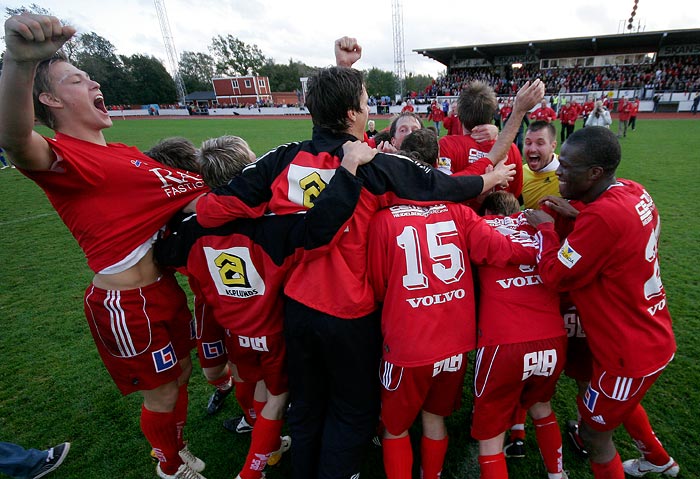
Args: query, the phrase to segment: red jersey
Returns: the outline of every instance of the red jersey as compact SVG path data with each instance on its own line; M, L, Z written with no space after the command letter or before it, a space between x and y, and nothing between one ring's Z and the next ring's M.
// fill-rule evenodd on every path
M632 108L631 102L621 99L618 105L619 121L627 121L630 119Z
M437 106L432 107L432 108L428 117L428 119L434 122L441 122L445 119L445 114L442 109L441 109Z
M636 117L638 114L640 104L639 100L634 101L630 102L631 107L630 114L631 117Z
M478 347L534 341L566 335L560 312L559 293L550 288L545 287L537 271L535 261L529 263L511 264L501 267L486 265L478 267L479 278ZM518 213L510 216L485 216L487 224L503 235L509 236L524 245L539 247L533 236L537 230L529 225L523 213Z
M461 123L458 117L454 114L450 114L445 118L443 122L443 126L447 129L447 135L456 135L460 136L463 135L463 128Z
M479 195L484 181L478 176L452 177L401 156L380 153L369 163L358 168L357 175L363 186L359 201L347 228L337 244L328 254L312 261L295 264L285 288L286 295L310 308L338 317L349 319L365 316L377 309L373 294L367 279L367 227L372 216L380 207L397 202L399 198L417 201L465 201ZM280 146L246 168L227 185L200 199L197 205L198 221L205 227L215 227L237 217L256 217L268 210L278 214L305 212L333 178L340 163L343 143L357 139L348 134L334 134L324 128L314 127L313 140Z
M570 104L572 105L566 105L562 106L559 112L559 117L563 125L574 125L578 117L579 113L578 109L576 105Z
M512 112L512 106L509 105L505 105L500 109L501 117L502 122L505 123L508 119L510 116Z
M440 156L450 158L451 169L453 173L463 172L467 174L483 174L487 166L491 165L491 161L486 157L496 140L478 143L469 135L462 136L445 136L439 139ZM521 152L516 145L512 144L507 155L506 164L515 164L515 176L506 189L517 198L522 194L523 172L523 164Z
M612 98L606 97L604 101L603 102L603 106L604 106L611 112L613 111L614 105L614 101Z
M408 103L402 108L401 112L414 112L414 108L412 104Z
M20 170L43 189L54 208L75 238L86 256L89 267L96 273L123 260L134 250L156 234L174 214L207 189L199 175L165 166L146 156L136 148L117 143L109 143L104 146L81 140L57 132L54 139L46 138L49 145L58 157L50 170Z
M502 267L509 261L517 263L533 263L536 249L533 245L529 247L509 241L506 237L493 230L469 208L456 204L438 204L426 207L401 205L378 211L370 224L368 247L368 273L377 301L383 302L382 314L383 358L394 365L410 367L432 364L439 360L474 349L476 342L475 302L470 260L477 264L492 263Z
M659 215L651 197L638 183L620 179L594 201L588 204L577 217L573 229L562 245L544 239L538 267L545 284L570 292L571 298L578 308L582 325L586 332L594 360L610 374L628 377L642 377L661 369L673 356L676 346L664 288L661 281L658 255ZM552 223L544 223L539 226L540 231L553 230Z
M337 241L336 234L350 217L360 196L361 183L344 168L340 168L328 187L315 203L315 207L306 215L267 216L254 219L239 219L216 228L203 228L197 221L196 215L183 216L172 221L170 234L156 243L155 253L158 264L177 267L186 266L187 275L197 284L206 304L212 305L216 321L236 335L259 337L282 331L282 287L294 263L324 255Z
M551 122L557 118L556 112L552 108L544 106L546 107L540 107L530 114L530 119L536 120L540 120L548 122Z
M587 101L583 103L582 111L584 116L588 115L594 110L595 106L595 102L591 100Z

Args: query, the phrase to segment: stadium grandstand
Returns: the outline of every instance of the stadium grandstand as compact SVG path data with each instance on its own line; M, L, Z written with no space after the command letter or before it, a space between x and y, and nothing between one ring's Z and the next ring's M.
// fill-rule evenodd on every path
M457 96L464 85L474 80L481 80L490 84L500 97L512 96L526 80L539 78L546 82L547 94L580 101L595 97L625 98L639 97L642 101L640 111L651 111L656 107L660 111L690 111L694 92L700 91L700 29L687 29L574 38L422 49L413 51L446 65L447 71L423 91L410 94L420 102L426 98L448 98Z

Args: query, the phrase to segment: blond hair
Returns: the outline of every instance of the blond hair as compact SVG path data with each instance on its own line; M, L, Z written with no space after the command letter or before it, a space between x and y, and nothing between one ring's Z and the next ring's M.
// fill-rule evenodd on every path
M206 140L203 142L199 152L198 161L200 165L200 172L203 179L210 188L216 188L225 185L234 177L240 174L245 167L252 162L251 156L253 155L246 141L239 137L233 136L226 135L219 137Z

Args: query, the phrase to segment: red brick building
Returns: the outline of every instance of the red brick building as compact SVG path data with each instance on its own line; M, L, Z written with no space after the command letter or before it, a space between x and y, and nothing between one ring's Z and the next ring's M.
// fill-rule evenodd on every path
M221 106L228 104L244 104L242 105L254 104L260 101L265 102L272 102L273 98L268 77L250 75L252 76L228 77L219 77L212 80L217 103Z

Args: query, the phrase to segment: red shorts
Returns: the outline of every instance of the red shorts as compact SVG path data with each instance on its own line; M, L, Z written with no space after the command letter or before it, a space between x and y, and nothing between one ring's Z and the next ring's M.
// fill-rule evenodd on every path
M609 374L598 365L594 363L593 368L593 376L590 384L583 397L577 396L577 402L578 410L584 422L593 429L599 431L610 431L622 424L641 401L648 390L660 375L664 368L650 375L640 378L632 378L620 377Z
M276 333L254 338L230 334L227 338L228 359L236 365L240 377L246 382L256 382L260 380L264 380L268 391L275 396L288 392L289 388L286 367L286 347L283 332Z
M563 317L569 340L568 343L566 361L564 372L567 376L578 381L590 381L592 374L592 356L585 333L580 324L580 320L575 307L571 306L565 313Z
M213 308L204 302L199 298L195 296L194 316L195 324L195 330L199 363L202 368L208 368L220 366L228 362L228 358L226 350L226 334L225 330L214 318L212 314Z
M111 376L123 395L142 390L150 390L177 379L182 372L177 359L187 357L194 346L191 321L192 316L188 308L185 294L172 274L166 274L158 281L145 287L128 290L103 290L92 285L86 289L84 304L86 317L101 358Z
M412 367L401 367L382 360L380 366L380 379L382 384L381 395L381 419L387 431L393 435L397 436L410 428L421 410L440 416L447 417L461 406L461 398L466 368L465 360L466 354L459 354L431 365Z
M554 338L520 343L482 347L477 350L474 372L474 402L471 435L478 440L486 440L498 436L512 425L513 410L518 406L526 410L536 403L549 401L554 393L558 379L563 369L567 339L565 335Z

